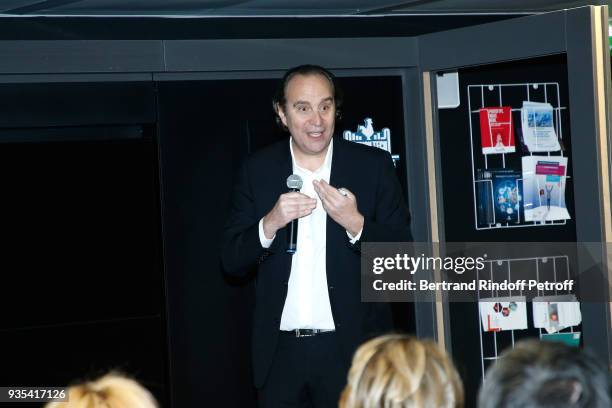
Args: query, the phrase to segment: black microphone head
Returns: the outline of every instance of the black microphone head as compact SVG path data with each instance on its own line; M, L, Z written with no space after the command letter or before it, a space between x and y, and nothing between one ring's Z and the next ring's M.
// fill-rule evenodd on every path
M287 179L287 187L290 189L295 190L299 190L302 188L303 182L300 176L299 176L295 174L291 174Z

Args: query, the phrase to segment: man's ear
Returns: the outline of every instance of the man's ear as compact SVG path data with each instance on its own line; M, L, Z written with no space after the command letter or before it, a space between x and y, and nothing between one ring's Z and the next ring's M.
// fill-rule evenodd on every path
M286 117L283 106L277 103L275 106L276 111L282 123L286 128L287 126L287 122Z

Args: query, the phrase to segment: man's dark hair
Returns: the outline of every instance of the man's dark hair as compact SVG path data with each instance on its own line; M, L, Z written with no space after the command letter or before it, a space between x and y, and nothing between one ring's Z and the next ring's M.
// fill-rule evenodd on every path
M610 381L607 368L590 352L556 342L541 342L534 339L517 343L514 349L506 350L500 358L488 371L480 391L478 404L479 408L602 408L611 406L610 393Z
M321 66L313 65L301 65L290 69L285 73L282 79L279 83L275 92L272 102L276 122L282 129L286 130L278 114L277 109L284 109L286 102L286 89L289 82L294 76L299 75L307 76L318 75L325 77L329 82L331 86L333 95L337 120L341 119L341 109L343 98L342 92L336 83L335 76L329 71Z

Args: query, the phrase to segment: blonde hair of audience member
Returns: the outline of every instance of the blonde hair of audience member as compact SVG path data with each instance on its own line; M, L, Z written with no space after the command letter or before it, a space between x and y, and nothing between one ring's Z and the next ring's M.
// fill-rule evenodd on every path
M392 408L462 408L464 399L462 383L453 365L445 353L434 343L428 340L422 341L407 335L392 334L375 338L361 345L355 354L348 377L348 383L343 392L340 401L340 408L375 408L379 407Z
M158 408L158 405L151 393L134 380L117 373L110 373L94 381L84 383L69 387L68 402L53 402L46 405L45 408Z

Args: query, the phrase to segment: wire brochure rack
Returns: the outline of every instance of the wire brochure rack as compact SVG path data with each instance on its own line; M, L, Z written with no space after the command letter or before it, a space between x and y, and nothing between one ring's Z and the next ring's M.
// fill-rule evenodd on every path
M521 209L517 213L518 222L507 222L497 219L494 210L492 216L484 222L479 223L477 193L479 183L484 183L490 190L491 209L495 206L492 180L480 179L476 177L478 170L485 171L493 168L500 169L507 169L507 161L516 162L521 156L520 147L516 146L516 151L512 153L480 153L480 129L477 125L481 109L492 106L511 106L511 119L507 126L514 126L514 123L521 123L522 103L526 101L550 103L554 110L553 119L554 129L560 141L563 141L563 131L562 114L566 107L561 105L559 84L555 82L541 82L535 83L500 84L487 84L467 85L468 96L469 122L474 218L474 225L476 230L528 227L537 227L555 225L565 225L567 220L547 221L526 221L521 216ZM547 156L563 156L563 148L558 152L545 152ZM516 192L521 191L519 185L524 180L519 177L516 181ZM519 194L519 203L522 210L523 198ZM507 156L511 154L512 160L508 160ZM517 140L516 145L520 145Z
M550 281L555 282L566 279L571 279L569 260L567 255L560 256L505 259L492 259L485 261L485 268L480 272L476 271L476 280L483 279L499 282L505 280L511 281L515 278L527 278L534 275L538 282ZM514 347L515 342L522 338L534 337L538 336L542 339L543 329L536 329L529 325L527 330L515 330L483 332L481 314L479 309L478 314L482 379L488 366L499 358L500 351L508 347ZM528 299L537 296L553 296L571 294L571 291L549 290L536 290L502 291L498 290L482 291L478 290L477 295L478 301L485 298L493 298L519 296L524 296ZM559 331L575 333L576 327L572 326ZM528 323L530 319L528 306ZM532 303L527 300L527 304ZM517 274L516 269L520 270Z

